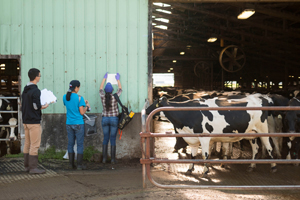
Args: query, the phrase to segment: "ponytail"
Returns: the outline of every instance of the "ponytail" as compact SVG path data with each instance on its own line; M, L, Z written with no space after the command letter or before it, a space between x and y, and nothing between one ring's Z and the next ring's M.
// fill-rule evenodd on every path
M70 91L68 91L66 95L66 100L69 101L70 101L70 99L72 92Z

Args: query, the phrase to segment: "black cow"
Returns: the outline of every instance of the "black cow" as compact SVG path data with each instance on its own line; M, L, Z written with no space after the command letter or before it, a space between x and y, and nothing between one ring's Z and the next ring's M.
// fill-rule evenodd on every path
M268 129L267 118L268 112L256 110L257 111L164 111L163 113L174 126L178 133L193 133L197 134L206 133L224 133L224 136L228 133L267 133ZM205 99L198 99L182 102L169 102L166 98L162 98L156 104L160 107L170 106L175 107L226 107L230 106L241 107L260 107L268 105L267 99L262 98L258 95L250 95L246 97L238 99L218 99L218 98L203 100ZM213 142L222 142L226 144L238 141L242 139L241 137L185 137L184 140L188 143L191 148L193 160L195 158L197 153L199 144L201 143L203 159L208 159L210 154L209 147ZM273 158L272 153L272 148L269 142L269 137L260 137L261 141L265 145L270 157ZM256 138L246 138L251 140L252 152L253 152L252 157L254 159L258 152L258 146ZM203 176L207 175L208 171L207 165L205 163ZM276 170L276 164L272 162L271 167L274 173ZM256 164L251 164L248 171L252 171ZM226 153L227 151L228 145L222 145ZM192 171L194 166L192 163L188 171Z
M294 133L296 132L300 132L300 111L296 110L290 110L292 111L287 111L284 120L284 124L287 130L287 132ZM287 159L291 159L292 158L297 159L298 157L298 152L300 148L300 138L298 137L289 137L287 143L288 148L288 152ZM299 107L300 105L300 100L297 98L295 97L289 100L288 106L295 106Z

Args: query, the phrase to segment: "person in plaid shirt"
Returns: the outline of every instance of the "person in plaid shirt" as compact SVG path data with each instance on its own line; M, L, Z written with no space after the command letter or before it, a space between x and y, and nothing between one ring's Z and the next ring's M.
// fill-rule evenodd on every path
M112 93L113 92L113 88L110 82L109 83L108 81L103 91L103 89L104 85L107 78L108 73L106 73L101 83L99 92L101 100L103 106L102 117L102 128L104 136L103 142L103 146L102 150L103 158L102 163L106 163L107 157L107 153L108 143L110 139L111 149L111 162L113 165L116 161L115 157L116 153L116 137L118 128L119 116L118 118L119 113L118 104ZM120 81L120 76L118 72L115 77L117 81L118 85L118 89L116 94L119 96L121 95L122 89Z

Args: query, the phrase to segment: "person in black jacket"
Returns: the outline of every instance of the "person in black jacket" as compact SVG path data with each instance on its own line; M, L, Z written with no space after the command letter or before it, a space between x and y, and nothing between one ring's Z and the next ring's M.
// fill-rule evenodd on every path
M41 125L41 117L42 115L41 110L47 108L49 104L41 105L40 97L42 92L38 89L37 84L40 80L41 75L39 70L35 68L31 68L28 72L28 74L30 81L24 88L22 95L22 117L25 134L25 142L23 151L24 157L24 166L26 171L32 174L38 174L45 173L45 170L37 169L38 159L38 150L40 146L42 130Z

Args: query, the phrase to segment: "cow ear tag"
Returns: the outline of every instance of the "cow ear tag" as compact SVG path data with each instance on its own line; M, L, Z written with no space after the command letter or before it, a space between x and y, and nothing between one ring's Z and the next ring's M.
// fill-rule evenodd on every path
M157 102L156 107L159 107L158 103Z

